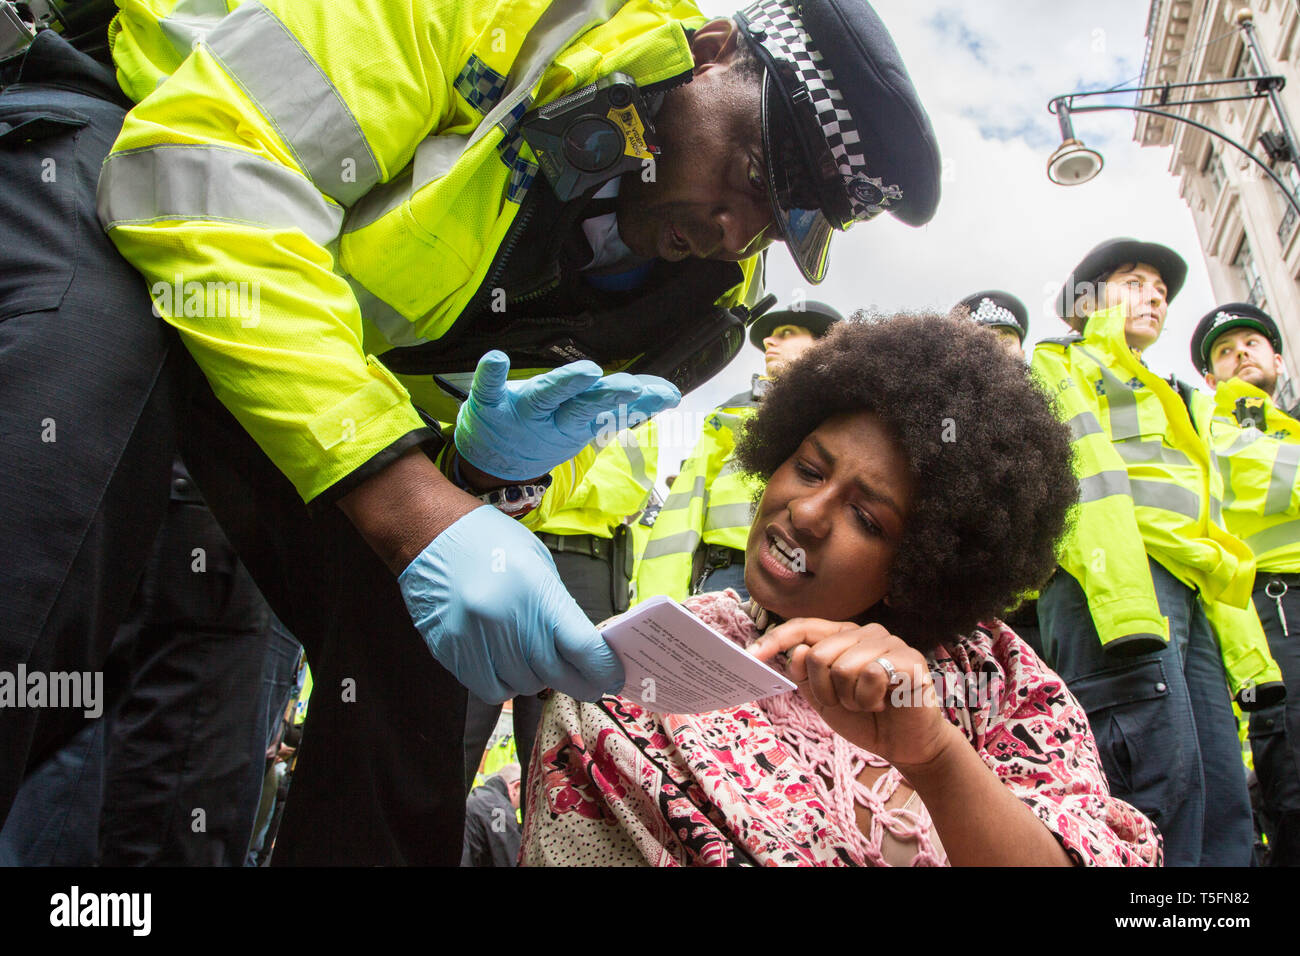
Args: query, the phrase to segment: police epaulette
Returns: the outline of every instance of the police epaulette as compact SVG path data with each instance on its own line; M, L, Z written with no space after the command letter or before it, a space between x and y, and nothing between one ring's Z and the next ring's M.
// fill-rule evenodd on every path
M1073 332L1065 336L1057 338L1049 338L1041 340L1035 344L1050 344L1066 346L1079 342L1083 339L1083 335L1078 332Z
M757 407L758 403L754 398L751 390L747 390L732 397L718 406L716 410L721 410L729 408Z

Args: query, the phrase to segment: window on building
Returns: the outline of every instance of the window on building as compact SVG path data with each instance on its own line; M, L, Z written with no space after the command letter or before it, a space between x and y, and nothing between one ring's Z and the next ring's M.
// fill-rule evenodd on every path
M1231 76L1235 78L1249 77L1255 75L1250 56L1244 42L1237 53Z
M1220 153L1214 146L1210 146L1207 150L1206 156L1202 164L1201 171L1207 177L1211 187L1211 193L1210 198L1212 202L1216 200L1222 192L1227 180L1226 171Z
M1278 196L1281 203L1280 222L1278 229L1279 240L1284 248L1294 232L1300 219L1293 204L1286 197L1281 195L1279 189ZM1300 197L1300 174L1293 163L1286 161L1273 166L1274 170L1291 191L1292 195Z
M1247 238L1243 235L1233 260L1233 265L1241 270L1246 292L1245 300L1251 304L1261 308L1266 308L1266 302L1262 274L1259 269Z

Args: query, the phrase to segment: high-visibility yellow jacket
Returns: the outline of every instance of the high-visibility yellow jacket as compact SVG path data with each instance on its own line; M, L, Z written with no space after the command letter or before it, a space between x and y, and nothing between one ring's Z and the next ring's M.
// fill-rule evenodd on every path
M1223 514L1227 529L1244 541L1252 550L1259 570L1280 573L1300 573L1300 486L1296 483L1300 466L1300 422L1276 407L1268 395L1249 383L1235 378L1219 384L1215 393L1215 414L1210 428L1225 489Z
M653 531L653 526L663 502L657 498L657 493L652 490L652 494L648 499L640 517L630 525L630 543L633 555L632 584L631 589L632 603L637 603L636 592L636 582L645 548Z
M375 357L391 349L439 342L467 308L474 314L497 292L487 279L538 170L517 129L522 114L617 70L631 75L644 90L687 81L694 65L685 30L705 21L690 0L486 0L411 4L377 0L120 0L110 39L121 86L139 99L100 174L99 216L121 253L144 274L162 318L175 326L224 404L308 502L357 480L429 435L415 405L442 421L454 419L455 401L425 374L396 376ZM724 273L733 284L716 300L725 306L751 300L762 271L757 255Z
M592 460L571 493L558 505L551 504L551 495L546 495L536 512L539 516L535 524L529 523L533 531L561 534L588 534L603 538L612 538L615 531L630 516L637 515L644 507L656 480L658 451L656 422L651 420L635 428L622 430L598 451L595 444L587 447L571 465L581 470L584 458Z
M702 434L679 474L656 519L636 570L636 600L641 601L661 593L680 601L690 594L694 554L702 543L719 545L744 551L750 529L755 486L736 466L732 456L738 431L757 406L756 387L731 398L706 418Z
M1249 708L1256 686L1281 681L1250 600L1255 565L1249 549L1221 525L1222 481L1211 460L1207 431L1213 407L1208 397L1183 385L1181 390L1148 369L1126 343L1122 307L1095 312L1081 334L1037 344L1031 366L1057 403L1058 412L1071 428L1081 495L1076 521L1061 550L1060 565L1080 582L1102 645L1121 654L1154 651L1168 641L1168 625L1159 608L1148 566L1148 555L1197 592L1217 633L1232 692Z

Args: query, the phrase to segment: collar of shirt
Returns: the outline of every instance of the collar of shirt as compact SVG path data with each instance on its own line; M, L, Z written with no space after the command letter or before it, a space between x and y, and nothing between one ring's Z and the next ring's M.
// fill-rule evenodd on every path
M612 212L586 219L580 224L594 257L580 270L586 272L626 263L626 272L643 266L651 260L636 256L622 240L618 232L617 214ZM614 199L619 193L619 179L615 178L603 186L593 195L592 199Z

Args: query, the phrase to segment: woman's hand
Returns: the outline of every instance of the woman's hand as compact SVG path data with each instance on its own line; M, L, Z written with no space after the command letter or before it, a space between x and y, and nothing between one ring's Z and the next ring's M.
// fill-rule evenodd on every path
M1071 865L1071 860L1049 830L983 760L957 727L943 717L925 658L878 624L862 625L816 619L793 619L771 630L749 650L765 662L788 650L788 672L800 691L833 730L858 746L885 759L901 771L927 808L949 859L955 865ZM878 662L883 656L893 668L898 682L890 686L888 669Z
M799 691L834 731L854 744L885 759L906 774L909 767L919 769L933 764L952 742L953 727L940 711L926 658L878 624L861 625L801 617L775 627L749 650L760 660L769 661L786 652L787 672ZM893 667L892 684L890 672L881 659Z

